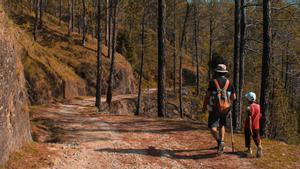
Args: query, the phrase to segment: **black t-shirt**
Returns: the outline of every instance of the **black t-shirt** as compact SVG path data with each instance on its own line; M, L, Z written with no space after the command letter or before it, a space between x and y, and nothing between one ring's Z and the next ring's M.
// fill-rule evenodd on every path
M219 84L221 89L223 89L227 80L228 80L225 76L221 76L221 77L216 78ZM209 84L209 86L208 91L211 92L217 91L217 89L213 80L211 80ZM231 84L231 81L227 90L229 92L231 92L231 94L234 94L235 92L234 86Z

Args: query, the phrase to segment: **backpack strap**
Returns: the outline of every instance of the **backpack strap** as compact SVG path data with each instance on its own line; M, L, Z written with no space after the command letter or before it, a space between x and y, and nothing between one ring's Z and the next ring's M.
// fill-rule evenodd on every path
M228 90L226 89L228 89L230 84L229 80L226 80L225 86L224 86L223 90L226 91Z
M219 92L221 90L220 86L217 80L217 79L212 80L214 81L215 86Z

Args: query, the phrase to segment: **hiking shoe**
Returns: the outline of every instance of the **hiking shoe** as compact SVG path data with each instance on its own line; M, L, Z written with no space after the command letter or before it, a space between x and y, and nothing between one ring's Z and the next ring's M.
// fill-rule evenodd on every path
M258 147L257 149L256 156L258 158L262 157L262 147Z
M223 141L221 141L219 145L218 152L219 156L220 155L224 153L224 146L225 146Z
M217 143L217 148L216 149L218 150L220 146L221 141L218 140Z
M252 155L252 149L247 149L245 152L248 157L251 157Z

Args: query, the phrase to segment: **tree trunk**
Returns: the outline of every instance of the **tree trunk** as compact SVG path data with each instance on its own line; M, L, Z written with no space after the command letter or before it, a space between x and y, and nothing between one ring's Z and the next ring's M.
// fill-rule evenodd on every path
M72 15L71 20L72 18L71 23L72 21L71 27L71 31L74 32L74 24L75 20L74 22L75 18L75 15L74 17L75 14L74 15L75 12L75 0L72 0L71 9L71 17Z
M180 45L180 49L179 66L179 100L180 104L179 109L181 110L179 110L181 118L183 118L183 104L182 87L182 62L184 42L186 31L186 26L189 14L190 8L190 6L188 2L187 1L186 13L184 21L184 23L181 36Z
M40 12L39 10L39 24L38 25L39 29L41 29L43 24L42 17L43 19L43 13L44 5L43 0L39 0L40 3L39 8Z
M112 19L112 5L113 7L112 3L112 0L108 0L108 27L107 25L108 29L107 35L108 37L108 42L107 47L108 45L108 58L111 58L111 48L112 44L111 43L112 39L111 34L111 27L112 23L111 25Z
M285 63L285 68L283 68L284 76L284 85L286 90L288 90L288 84L289 76L288 72L290 71L289 68L290 61L288 51L287 53L287 49L289 49L289 40L287 40L285 52L286 57L285 60L286 58Z
M78 34L81 34L81 23L82 21L81 16L80 5L80 1L78 1L78 5L76 6L78 6L77 11L78 9L77 20L78 20L77 23Z
M61 25L62 17L62 12L63 0L60 0L59 9L59 25Z
M97 107L100 112L101 110L101 96L102 82L101 84L102 76L102 40L101 23L101 6L102 0L98 0L98 4L97 19L97 54L97 76L96 93L96 107Z
M142 20L142 29L141 46L141 52L140 69L139 80L138 91L138 95L137 108L135 114L135 115L139 115L141 112L141 106L142 84L143 69L144 65L144 40L145 24L145 18L146 12L144 10L144 12ZM143 9L145 10L147 9Z
M107 96L107 100L106 100L109 105L110 106L111 106L112 98L112 89L114 73L115 54L116 52L116 40L117 32L116 28L117 24L117 10L118 0L114 0L114 1L113 5L112 5L114 9L113 14L113 19L112 17L113 22L112 45L112 51L111 62L109 78L108 85Z
M34 32L34 40L37 41L37 34L39 23L39 18L40 14L39 16L40 8L40 0L35 0L35 17Z
M238 129L242 129L241 122L242 124L242 110L243 96L244 78L245 72L244 67L245 67L244 63L245 59L244 53L245 41L246 23L246 8L243 7L241 10L240 30L240 43L239 58L240 56L239 63L240 68L239 73L239 91L238 89L239 95L238 93L239 99L239 110L237 118L238 121L237 121L239 125L237 127ZM243 6L245 5L244 0L241 0L241 6Z
M240 4L240 0L235 0L235 13L234 22L235 26L234 41L234 62L233 81L234 87L236 91L237 96L239 99L239 84L238 86L239 80L239 62L240 36L240 9L241 5ZM233 110L232 114L233 118L233 126L236 128L241 128L240 119L238 119L240 106L239 107L240 100L238 99L234 102L233 106Z
M69 11L69 17L68 20L69 18L68 23L68 36L70 37L71 36L72 28L72 1L74 0L70 0L68 1L69 5L68 3Z
M176 92L176 57L177 59L176 54L176 0L173 0L173 90L175 94Z
M165 0L158 0L158 27L157 31L158 39L158 77L157 82L158 84L157 101L158 117L164 117L165 113L165 77L165 42L164 44L165 38L165 23L166 5Z
M200 79L199 64L198 47L198 33L197 14L198 10L197 12L197 3L194 3L194 37L195 53L196 63L196 67L197 71L196 69L197 74L196 79L197 77L196 82L196 93L197 97L199 95L200 87Z
M83 17L82 15L83 20L82 35L82 44L85 48L86 44L86 40L87 26L87 20L86 11L86 7L85 0L82 0L83 10Z
M212 72L213 66L213 62L212 64L213 60L212 48L213 42L213 25L212 25L213 23L212 16L210 16L209 21L209 36L210 34L209 39L209 65L208 76L209 80L211 79L213 75L213 70Z
M94 22L96 17L97 17L97 4L95 1L94 8L93 17L92 15L93 19L92 17L93 24L92 26L93 28L93 37L97 38L98 37L97 34L97 22Z
M109 24L111 23L110 18L111 18L110 15L111 11L110 13L110 0L106 0L106 44L108 48L110 46L109 41L110 29Z
M270 58L271 52L271 28L270 24L271 16L271 1L269 0L263 0L263 49L262 64L261 85L261 101L260 99L261 111L262 115L260 133L262 135L268 135L267 130L268 130L268 126L269 106L269 99L270 79L270 62L271 56Z

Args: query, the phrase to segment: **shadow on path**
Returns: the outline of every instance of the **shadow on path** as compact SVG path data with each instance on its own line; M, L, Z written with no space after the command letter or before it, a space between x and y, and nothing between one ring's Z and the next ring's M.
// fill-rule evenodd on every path
M195 160L200 159L205 159L214 158L218 156L216 152L211 149L191 150L176 150L158 149L154 148L156 147L149 146L148 149L113 149L109 148L101 149L97 149L94 151L101 152L115 153L126 154L130 154L145 155L157 157L166 157L172 159L191 159Z

